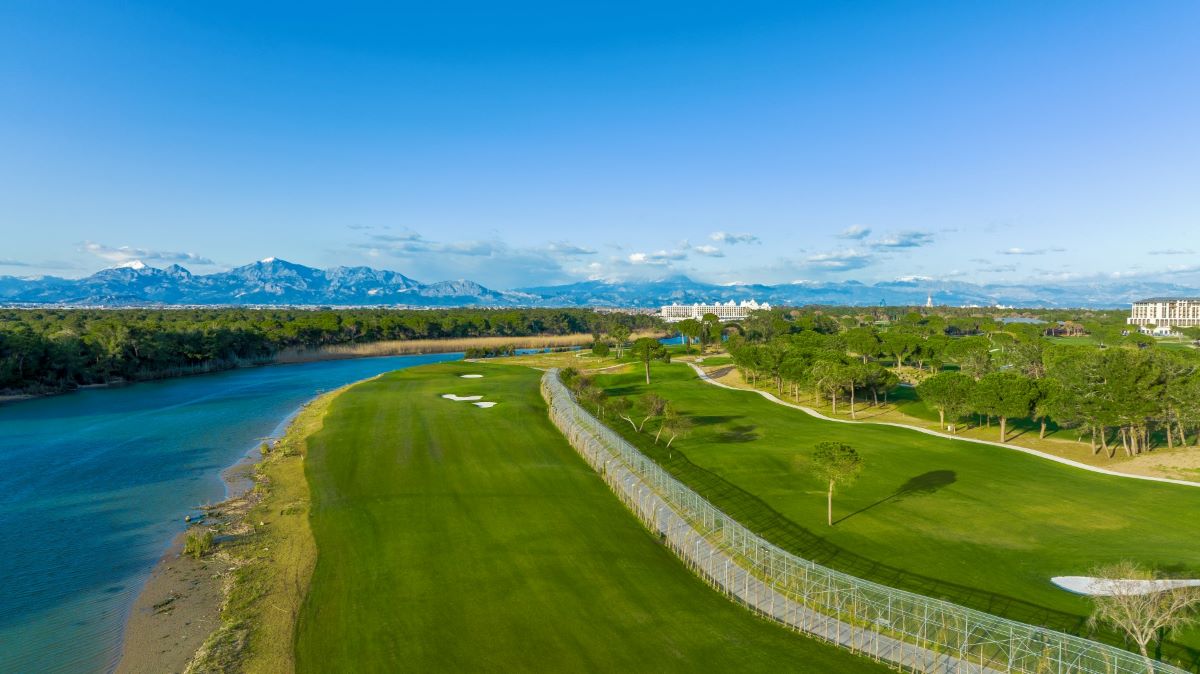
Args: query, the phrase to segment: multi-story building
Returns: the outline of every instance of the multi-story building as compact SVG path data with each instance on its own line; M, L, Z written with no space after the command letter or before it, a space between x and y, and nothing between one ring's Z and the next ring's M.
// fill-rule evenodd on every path
M1127 320L1127 324L1138 327L1139 331L1161 334L1170 333L1170 328L1200 326L1200 298L1174 298L1158 297L1138 301L1133 303L1130 317Z
M699 320L706 314L714 314L722 321L740 320L748 317L751 311L760 310L768 310L772 307L766 303L760 304L753 300L744 301L737 303L731 300L725 303L681 305L677 304L662 307L660 316L667 322L676 322L690 318Z

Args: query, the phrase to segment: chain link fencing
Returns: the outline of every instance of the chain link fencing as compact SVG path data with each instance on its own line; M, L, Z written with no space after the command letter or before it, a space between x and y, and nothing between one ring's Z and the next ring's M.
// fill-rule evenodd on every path
M927 674L1139 674L1182 673L1182 669L1109 645L996 616L847 575L796 556L767 541L723 513L582 408L552 368L542 378L542 390L553 423L639 519L710 585L762 616L906 671Z

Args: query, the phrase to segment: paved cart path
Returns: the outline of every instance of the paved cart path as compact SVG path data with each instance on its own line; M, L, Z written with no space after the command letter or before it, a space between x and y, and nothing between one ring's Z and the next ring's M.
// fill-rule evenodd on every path
M715 380L694 363L687 363L703 381L719 387L731 390L758 394L770 401L777 404L802 411L816 418L836 423L881 425L901 428L947 439L993 446L1021 452L1084 470L1118 477L1193 487L1200 487L1200 482L1125 473L1097 467L1044 452L1016 445L959 436L920 427L894 422L852 420L829 417L812 408L785 401L766 391L736 387Z
M569 412L555 407L553 399L547 396L552 420L568 439L570 443L650 529L655 532L698 574L755 612L798 630L847 648L855 652L913 671L935 674L1000 674L1003 670L989 667L989 662L975 662L934 651L884 635L872 629L852 625L810 609L803 604L789 598L739 564L728 554L705 538L650 487L595 435L578 425L570 423ZM545 378L555 377L555 372L548 372ZM588 415L588 421L598 423Z

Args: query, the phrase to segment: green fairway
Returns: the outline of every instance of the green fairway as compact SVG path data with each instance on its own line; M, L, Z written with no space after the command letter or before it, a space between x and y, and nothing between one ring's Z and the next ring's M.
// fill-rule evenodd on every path
M759 533L802 556L854 574L1024 621L1080 633L1091 602L1056 588L1049 579L1057 575L1085 575L1097 564L1131 558L1178 575L1200 578L1200 529L1194 513L1200 512L1200 489L1090 473L1004 448L957 441L892 427L823 421L766 400L752 392L732 391L701 382L689 368L677 364L654 366L648 388L641 373L602 375L596 381L613 395L637 395L651 390L672 401L697 424L689 436L676 441L670 451L653 444L653 434L634 434L626 422L610 424L724 510ZM865 469L856 484L839 490L834 502L836 526L826 526L824 487L812 476L807 462L815 444L824 440L848 442L865 458ZM1195 632L1178 637L1193 646L1200 644Z
M702 583L636 521L549 422L537 387L541 372L510 366L455 363L403 370L354 387L336 400L320 432L310 439L306 470L312 493L312 527L319 554L310 590L300 616L295 642L299 671L723 671L883 672L884 667L759 619ZM439 397L443 394L478 395L500 404L489 410ZM484 373L483 379L460 379L462 373Z

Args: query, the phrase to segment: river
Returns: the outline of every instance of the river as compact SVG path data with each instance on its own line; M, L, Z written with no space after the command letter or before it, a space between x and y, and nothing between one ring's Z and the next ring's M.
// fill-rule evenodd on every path
M0 672L106 672L119 661L123 628L131 606L152 569L198 504L220 501L227 495L221 472L280 429L281 422L316 393L395 369L462 357L459 353L330 361L254 368L104 389L90 389L64 395L0 405Z

